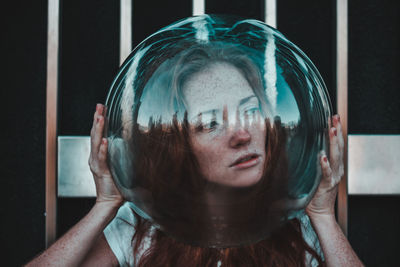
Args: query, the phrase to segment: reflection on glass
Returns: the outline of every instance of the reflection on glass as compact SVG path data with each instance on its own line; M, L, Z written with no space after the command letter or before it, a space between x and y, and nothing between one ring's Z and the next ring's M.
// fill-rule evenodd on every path
M204 15L183 20L164 28L143 41L132 53L122 67L111 88L107 100L107 136L109 140L109 161L112 173L118 187L125 198L133 203L138 214L152 221L159 229L184 242L203 246L226 247L252 243L265 238L275 229L306 206L316 189L320 178L316 163L319 151L325 148L327 119L330 115L330 104L323 81L310 60L293 44L277 31L258 21Z

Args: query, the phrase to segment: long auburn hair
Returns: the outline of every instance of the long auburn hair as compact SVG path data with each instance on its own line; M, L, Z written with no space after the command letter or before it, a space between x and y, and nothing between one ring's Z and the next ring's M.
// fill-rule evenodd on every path
M223 47L219 44L199 44L182 52L175 63L169 88L162 88L169 91L170 98L165 100L165 108L176 111L169 126L150 117L146 131L141 130L138 124L133 124L131 148L137 156L133 166L138 177L144 177L138 182L140 186L151 192L153 201L152 208L156 212L150 216L161 224L166 231L156 230L151 232L152 222L142 218L133 210L136 218L135 233L132 240L136 266L142 267L169 266L218 266L219 261L222 266L305 266L307 251L323 266L322 258L304 240L301 229L301 225L298 219L289 220L274 231L266 239L239 247L216 248L191 245L180 240L179 232L186 238L192 234L195 239L201 239L202 224L198 225L196 229L174 222L175 217L179 221L204 221L205 207L199 206L194 208L192 203L201 202L201 194L209 184L199 171L199 164L192 150L189 137L191 129L185 110L185 101L182 97L183 84L190 76L213 63L222 62L230 64L239 69L251 86L260 103L261 112L265 115L269 113L267 102L263 96L261 75L254 63L237 47ZM273 122L266 118L266 155L263 178L250 192L242 208L250 219L262 216L266 217L270 214L268 205L279 199L283 194L287 194L287 167L285 149L285 131L278 119ZM151 245L146 251L142 251L145 237L151 235ZM239 227L232 230L231 234L246 231ZM171 237L168 232L175 233L175 238Z

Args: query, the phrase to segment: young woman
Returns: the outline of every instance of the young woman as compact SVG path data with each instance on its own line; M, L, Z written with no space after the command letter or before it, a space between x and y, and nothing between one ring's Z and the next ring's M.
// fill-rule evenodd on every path
M273 217L272 207L287 190L287 179L285 159L285 132L278 122L268 121L269 105L262 95L262 82L256 67L241 53L234 49L200 46L188 50L179 57L170 72L172 81L167 88L162 88L168 95L160 108L165 113L171 106L184 111L180 120L178 112L168 124L158 124L151 119L146 127L135 124L123 124L133 136L134 148L140 153L134 167L138 177L144 177L139 186L151 192L153 199L148 213L164 227L162 231L153 227L150 222L140 217L126 204L117 212L124 200L114 183L107 161L108 140L102 137L104 125L104 105L97 104L91 135L91 153L89 161L97 189L97 200L91 211L74 227L47 250L29 264L40 265L135 266L348 266L363 266L335 221L334 206L338 184L343 173L343 140L339 116L334 116L329 130L330 152L329 158L321 152L320 163L323 177L315 195L305 210L308 216L300 220L295 218L281 225L274 225L276 229L265 239L238 247L221 248L196 246L180 241L190 238L202 242L213 237L202 233L209 233L206 228L211 222L202 220L214 214L224 214L233 221L245 215L247 222L264 221L256 216ZM308 241L303 223L309 218L316 232L323 254ZM251 228L236 226L229 229L220 228L221 233L235 241L241 233L251 235ZM221 205L228 210L219 210L216 204L225 203L234 197L239 198L241 205ZM201 223L187 226L178 221L194 221ZM148 81L148 85L158 89L159 83ZM184 197L175 193L178 189L185 191ZM194 203L211 203L207 205L192 206ZM173 233L178 239L173 238L167 233ZM165 214L164 210L173 211ZM284 214L284 209L277 214ZM173 223L173 218L179 218Z

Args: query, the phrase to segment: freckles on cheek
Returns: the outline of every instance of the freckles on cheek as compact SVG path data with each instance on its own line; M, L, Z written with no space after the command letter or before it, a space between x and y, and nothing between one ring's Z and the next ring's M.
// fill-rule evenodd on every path
M204 152L205 144L204 140L202 140L201 136L197 135L199 134L193 134L193 132L190 136L190 144L194 154L200 161L200 158L199 158Z
M212 146L212 142L210 139L200 136L194 139L193 146L194 153L198 156L203 157L210 153L210 149L211 151L210 147Z
M193 151L199 162L202 168L205 168L214 162L215 162L215 160L219 158L221 147L218 147L218 142L214 140L209 136L200 134L192 137L191 140Z

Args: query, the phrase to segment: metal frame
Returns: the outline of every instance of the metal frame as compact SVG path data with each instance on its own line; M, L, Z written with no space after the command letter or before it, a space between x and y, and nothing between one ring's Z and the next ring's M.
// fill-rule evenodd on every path
M348 97L348 89L348 0L337 0L336 5L336 35L337 39L336 50L336 65L337 97L337 108L341 121L345 147L344 150L344 175L339 185L338 191L337 212L338 222L344 233L347 237L348 229L348 188L347 184L348 178L348 164L347 160L348 154Z
M84 198L96 197L96 189L94 180L88 164L88 159L90 155L90 136L58 136L57 141L58 152L57 156L58 160L57 169L57 197L86 197Z
M357 195L375 195L400 196L400 166L398 163L400 160L400 135L396 134L391 135L387 134L383 135L377 134L348 134L348 195L352 196Z
M264 19L265 23L272 27L277 28L277 0L263 0L265 1L264 4L265 9L264 12Z
M192 16L201 15L205 14L205 0L192 0Z
M132 49L132 0L120 0L120 65L123 63L130 53Z
M47 249L56 239L56 211L57 202L56 177L57 123L57 105L58 83L58 68L59 32L59 0L48 0L48 30L47 53L47 71L46 94L46 179L45 190L46 194L45 205L45 245Z

